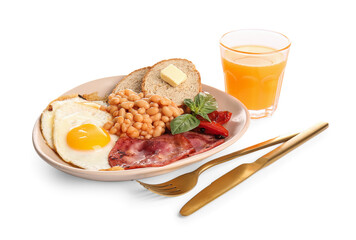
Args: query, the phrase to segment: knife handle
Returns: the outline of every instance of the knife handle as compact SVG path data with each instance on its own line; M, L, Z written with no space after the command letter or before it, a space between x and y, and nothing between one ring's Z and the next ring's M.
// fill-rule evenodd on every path
M260 150L277 144L285 142L296 136L298 134L293 134L289 135L276 137L260 143L254 145L231 153L218 158L210 161L200 166L196 171L200 174L206 170L212 167L217 165L228 161L241 156Z
M255 162L261 164L262 167L265 167L271 164L291 151L310 139L324 130L328 127L328 123L324 122L321 122L304 131L300 133L296 136L281 145L272 151L268 153Z

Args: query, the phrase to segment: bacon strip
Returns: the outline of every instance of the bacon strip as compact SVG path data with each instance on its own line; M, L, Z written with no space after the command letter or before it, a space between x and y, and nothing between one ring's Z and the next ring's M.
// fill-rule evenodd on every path
M149 167L156 167L163 166L176 161L195 151L190 142L181 134L175 135L167 135L169 134L147 140L134 139L128 138L120 138L116 143L114 147L109 154L109 164L111 167L116 166L120 166L126 169Z
M157 167L164 166L171 163L186 157L198 154L206 151L224 142L224 139L217 139L213 136L194 132L188 132L174 135L168 134L146 140L135 139L127 138L119 138L114 147L109 154L109 165L112 167L119 166L125 169L129 169L149 167Z

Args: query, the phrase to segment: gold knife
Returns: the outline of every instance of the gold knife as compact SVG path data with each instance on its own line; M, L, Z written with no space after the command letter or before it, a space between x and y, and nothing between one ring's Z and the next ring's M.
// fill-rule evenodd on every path
M231 189L242 182L261 169L271 164L286 154L318 134L324 130L328 127L328 123L324 122L321 122L295 136L278 147L255 161L256 162L243 164L237 167L216 180L200 192L185 204L180 211L180 214L184 216L188 216L215 199Z

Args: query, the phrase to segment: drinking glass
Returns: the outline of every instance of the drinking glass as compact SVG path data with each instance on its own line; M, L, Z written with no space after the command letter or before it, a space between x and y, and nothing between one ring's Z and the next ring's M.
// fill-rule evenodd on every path
M252 118L261 118L272 115L277 107L279 97L284 73L291 43L287 37L277 32L267 30L248 29L244 30L238 30L229 32L223 35L220 41L220 47L225 83L226 92L240 100L248 109Z

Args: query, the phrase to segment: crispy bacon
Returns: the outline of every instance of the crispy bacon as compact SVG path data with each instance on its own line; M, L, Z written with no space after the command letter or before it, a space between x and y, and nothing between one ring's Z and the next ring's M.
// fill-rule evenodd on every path
M214 136L206 135L194 132L188 132L174 135L167 134L147 140L134 139L128 138L119 138L114 147L109 154L109 165L112 167L119 166L125 169L130 169L148 167L158 167L167 165L183 158L204 152L224 142L224 139L216 139Z
M126 169L140 168L145 167L156 167L163 166L176 161L186 156L194 151L194 149L189 141L182 135L170 135L166 134L158 137L147 140L134 139L128 138L120 138L116 143L114 147L109 154L109 164L111 167L116 166L120 166Z

